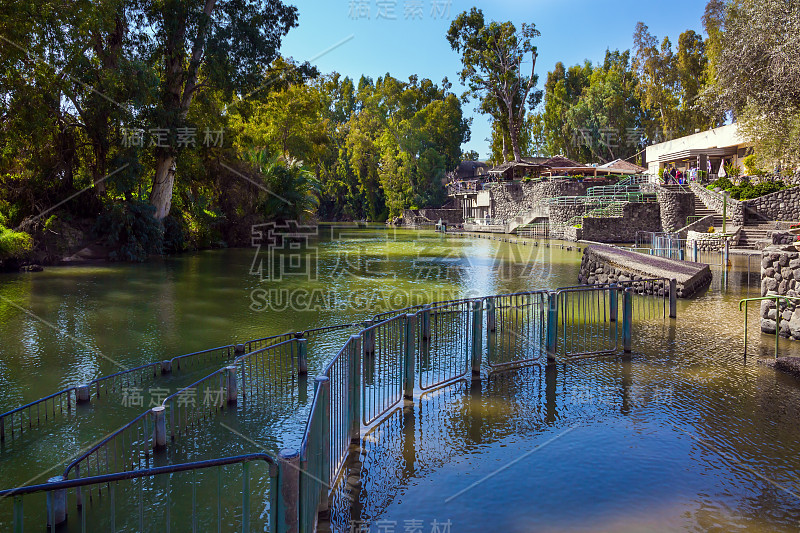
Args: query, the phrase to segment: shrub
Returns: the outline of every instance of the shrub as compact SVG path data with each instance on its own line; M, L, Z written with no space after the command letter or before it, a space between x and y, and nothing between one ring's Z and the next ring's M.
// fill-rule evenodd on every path
M0 225L0 260L9 259L18 259L23 257L33 249L33 239L28 233L15 231Z
M708 228L707 233L715 233L715 227L712 226Z
M163 220L163 244L162 248L164 253L179 253L187 250L188 246L187 241L187 226L185 220L181 217L177 217L170 215Z
M766 174L766 172L758 167L756 162L756 158L755 154L750 154L743 159L744 168L747 174L753 176L758 176Z
M161 225L153 216L155 208L148 203L139 201L126 201L113 204L110 209L100 215L95 224L94 231L105 245L109 246L112 250L109 254L109 261L128 261L143 262L151 254L161 254L163 246L163 230Z

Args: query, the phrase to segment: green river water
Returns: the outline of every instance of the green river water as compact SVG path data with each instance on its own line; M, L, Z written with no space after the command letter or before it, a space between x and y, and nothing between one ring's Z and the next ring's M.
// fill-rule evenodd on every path
M409 531L610 531L767 531L800 530L800 388L795 379L756 364L756 355L769 356L774 345L770 337L752 333L751 357L743 357L741 298L758 296L758 273L747 276L747 259L734 256L727 274L715 266L712 286L704 294L679 302L677 321L652 320L636 324L631 357L606 357L550 367L534 366L494 375L475 383L457 383L421 396L412 409L398 410L364 436L360 460L348 469L332 500L331 525L334 530ZM292 250L277 252L284 269L280 282L257 268L275 264L266 248L199 252L143 264L48 268L43 273L3 275L0 285L0 413L67 387L127 368L217 346L286 332L363 320L379 312L421 302L575 285L582 254L557 242L520 245L485 239L446 237L430 232L346 228L331 235L328 228L310 240L310 259L294 262ZM145 409L153 394L144 384L143 407L118 401L79 406L76 413L0 444L0 488L43 482L58 473L82 450ZM302 379L286 397L260 412L225 413L224 424L209 424L170 451L169 461L195 460L298 446L305 424L312 385ZM309 376L319 373L355 329L346 329L309 340ZM268 510L265 468L252 466L252 529L263 530ZM222 530L233 529L241 501L241 470L225 474ZM148 531L165 531L165 486L143 488ZM190 506L190 478L175 476L171 492L184 495L170 503L172 531L192 530L180 517ZM118 530L138 531L137 506L117 494L114 524ZM213 364L159 380L157 386L172 392L219 367ZM108 494L98 497L87 516L90 530L109 530ZM196 487L202 513L217 505L216 480L201 476ZM33 497L25 502L26 529L44 529L43 502ZM0 529L10 529L11 502L0 500ZM782 353L797 353L800 348L782 340ZM77 530L78 520L71 509L69 528ZM757 331L757 312L751 312L751 331Z

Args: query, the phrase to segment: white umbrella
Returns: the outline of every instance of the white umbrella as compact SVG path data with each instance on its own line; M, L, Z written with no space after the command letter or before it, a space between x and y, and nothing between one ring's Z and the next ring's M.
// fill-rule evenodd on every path
M726 173L724 167L724 160L722 160L720 164L720 168L718 172L718 177L723 178L721 177L726 177Z

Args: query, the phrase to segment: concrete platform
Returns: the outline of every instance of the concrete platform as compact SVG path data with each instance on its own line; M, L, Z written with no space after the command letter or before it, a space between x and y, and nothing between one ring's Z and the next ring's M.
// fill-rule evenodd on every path
M607 283L614 281L616 277L622 276L632 279L639 277L644 279L651 278L665 278L677 280L677 296L683 298L690 296L707 286L713 277L708 265L700 263L676 260L629 251L618 247L601 245L589 245L585 250L581 266L580 282L587 284Z

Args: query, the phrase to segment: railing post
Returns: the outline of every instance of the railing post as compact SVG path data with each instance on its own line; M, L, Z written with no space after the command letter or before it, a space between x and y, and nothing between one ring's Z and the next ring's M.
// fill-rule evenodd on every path
M161 364L161 373L164 374L168 374L172 372L172 361L170 360L163 360Z
M413 400L415 367L415 338L416 316L413 314L405 314L404 327L403 352L404 356L402 368L403 368L403 395L406 402Z
M558 296L556 292L549 292L548 295L547 333L546 346L548 362L555 361L557 347L558 325Z
M368 329L375 323L371 320L369 320L364 322L363 347L363 352L365 356L370 356L374 355L375 351L375 334L374 329Z
M315 378L315 387L320 395L318 400L321 400L321 430L318 443L319 447L321 470L319 478L321 482L320 491L318 512L324 512L329 510L328 491L330 484L330 466L331 462L330 447L330 379L326 376L319 376Z
M165 413L166 409L163 405L161 406L152 407L151 411L154 421L154 425L152 447L154 449L160 449L166 446L166 418Z
M677 280L673 278L669 280L669 316L671 319L675 319L677 315Z
M490 297L483 300L486 306L487 326L487 330L490 334L496 332L496 307L495 298Z
M360 444L361 430L360 422L361 416L361 367L362 339L361 335L352 335L350 339L352 343L352 352L350 374L350 386L349 390L350 398L349 404L350 414L349 418L350 422L348 430L350 434L351 443Z
M632 319L633 315L632 308L632 289L626 289L623 293L623 349L625 353L630 353L632 350Z
M47 492L46 499L47 527L55 527L65 522L67 518L67 500L66 489L58 489ZM64 480L64 476L56 476L48 479L47 483L56 483Z
M234 347L234 356L238 356L246 354L245 353L245 344L236 344Z
M611 322L617 322L618 316L618 295L619 287L616 283L609 286L610 291L609 294L609 307L610 305L609 320Z
M693 244L692 257L693 262L698 262L699 260L699 248L697 239L692 241Z
M77 397L77 403L86 403L90 401L90 384L83 384L76 387Z
M423 342L429 342L431 338L431 321L430 323L431 315L431 306L427 305L422 311L421 315L422 319L422 338Z
M724 249L723 269L727 269L728 263L729 263L730 245L730 241L725 236Z
M238 399L237 366L227 366L226 369L226 378L227 400L228 404L236 403Z
M300 456L298 452L292 449L282 449L278 455L278 468L279 490L276 514L277 518L276 531L280 533L298 533L299 529L300 463Z
M482 303L479 299L472 302L472 330L471 357L472 379L480 379L481 371L482 350L483 344L482 340L483 322L483 316Z
M307 339L303 338L297 338L298 352L298 375L308 375L307 352Z

